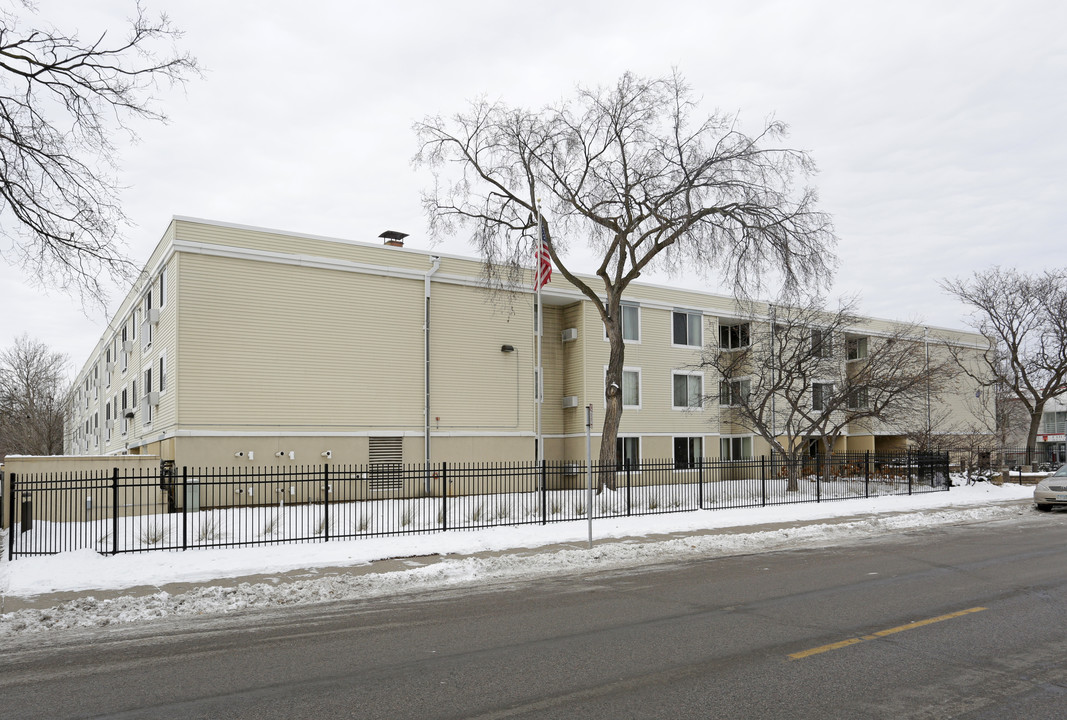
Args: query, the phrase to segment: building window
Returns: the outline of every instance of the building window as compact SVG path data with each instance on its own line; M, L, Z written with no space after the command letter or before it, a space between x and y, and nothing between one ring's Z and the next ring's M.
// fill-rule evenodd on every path
M625 304L621 306L622 316L622 332L624 341L633 342L640 342L640 306Z
M165 266L160 270L159 277L159 303L158 307L161 309L165 306L166 300L167 269Z
M720 348L724 350L732 350L750 346L750 330L749 323L741 323L732 325L720 325L719 329L720 333Z
M151 396L153 389L153 371L151 366L144 371L144 394L143 423L147 425L152 422L153 414L153 406L151 400Z
M721 459L726 460L737 460L750 459L753 457L752 450L752 436L746 436L744 437L728 437L720 438L720 451Z
M622 334L624 342L629 343L633 343L640 342L640 306L631 304L623 304L621 307L621 314ZM607 331L605 326L604 331L604 340L609 341Z
M834 383L813 383L812 388L812 409L816 411L821 411L826 410L830 403L834 390Z
M675 469L690 469L695 467L699 464L703 454L703 437L674 437L674 461Z
M640 463L640 437L618 437L616 440L616 458L617 470L622 471L628 466L633 469L639 469Z
M672 371L672 408L677 409L694 409L702 407L703 385L703 375L699 373L691 373L676 371Z
M830 331L817 328L811 328L811 344L812 356L820 358L831 358L833 354L832 339L832 335Z
M722 406L740 406L746 403L750 393L750 380L746 379L720 381L720 393L719 404Z
M151 346L153 338L152 308L153 306L153 292L151 287L144 297L143 302L143 311L142 315L144 319L142 330L142 351Z
M121 361L120 368L122 373L126 372L128 368L129 354L127 350L128 335L127 326L125 323L121 330L120 339L121 337Z
M158 381L159 391L162 392L166 390L166 353L160 355L158 366Z
M866 358L868 355L868 337L847 338L846 345L846 360L852 361Z
M702 316L700 312L680 310L674 310L672 316L672 343L679 346L702 347Z
M120 431L122 435L127 435L129 424L129 420L127 416L129 405L129 401L126 386L121 390Z
M624 369L622 375L622 403L624 408L630 408L639 409L641 404L640 387L640 369Z
M866 409L868 406L868 395L867 388L855 388L849 392L847 400L847 405L849 409Z

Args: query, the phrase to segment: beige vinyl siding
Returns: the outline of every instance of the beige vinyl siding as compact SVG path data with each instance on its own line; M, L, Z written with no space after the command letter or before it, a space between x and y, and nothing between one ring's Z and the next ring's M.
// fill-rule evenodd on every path
M532 305L529 295L492 297L485 292L450 284L434 283L431 292L431 432L533 431L535 351L532 328ZM511 345L516 350L507 354L500 349L504 345ZM422 346L420 341L418 354L421 361Z
M705 403L703 408L691 411L673 409L673 371L702 372L704 392L708 392L709 382L718 382L709 371L699 369L700 352L696 349L671 347L672 309L642 306L640 310L641 342L625 344L624 367L641 369L641 409L624 409L619 434L629 435L660 434L698 436L717 431L718 410ZM589 393L594 405L595 425L600 426L603 417L604 367L607 363L609 351L599 314L591 303L583 303L585 324L589 327L586 337L594 339L585 345L590 357L587 361L585 379L587 386L596 389ZM645 457L671 457L670 437L663 442L652 441L650 446L657 455L648 455L642 442L642 452ZM711 333L714 324L703 322L705 334Z
M178 281L182 304L179 330L182 340L177 366L180 425L211 427L321 427L422 429L423 411L422 353L423 291L422 282L183 253Z
M542 364L545 372L544 385L544 398L542 424L543 434L558 434L563 432L564 422L564 412L574 413L573 409L564 410L561 406L566 382L561 334L563 329L563 309L558 306L546 306L543 326L542 349Z
M431 252L419 249L384 246L377 237L367 237L358 241L279 232L262 229L176 218L173 222L176 239L181 243L195 243L218 246L217 250L243 249L261 257L275 256L297 263L319 259L335 260L364 266L404 271L421 274L429 268ZM440 274L458 275L476 280L482 273L482 264L476 260L443 256Z
M561 344L561 370L563 378L562 396L576 396L578 400L578 407L562 411L562 432L566 434L584 433L585 414L583 408L599 396L588 387L585 371L587 363L587 349L593 340L599 343L599 336L594 335L592 341L588 336L588 325L585 321L585 308L592 305L584 301L565 306L562 310L561 329L574 328L577 332L577 340ZM597 326L598 332L601 326L598 320Z

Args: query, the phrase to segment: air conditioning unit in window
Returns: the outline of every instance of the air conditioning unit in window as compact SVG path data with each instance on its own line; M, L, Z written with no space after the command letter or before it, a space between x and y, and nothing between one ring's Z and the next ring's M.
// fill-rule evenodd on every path
M133 418L135 414L133 406L128 408L124 408L122 412L125 418Z
M562 399L562 408L574 408L578 407L578 396L572 396L564 396Z
M159 320L159 308L151 308L145 312L145 322L153 324L157 324Z
M563 343L577 340L578 336L578 332L576 328L568 328L563 330L561 334Z
M129 340L121 342L122 349L123 352L128 353L132 352L134 348L134 342Z
M147 405L152 406L158 406L159 402L159 392L150 392L145 395L144 400Z

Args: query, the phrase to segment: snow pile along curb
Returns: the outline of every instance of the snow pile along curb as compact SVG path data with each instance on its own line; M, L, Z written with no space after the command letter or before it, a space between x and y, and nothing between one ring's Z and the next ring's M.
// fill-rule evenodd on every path
M1029 506L1014 503L897 514L837 523L821 523L761 532L700 535L663 541L602 543L591 549L569 549L538 553L510 553L498 556L446 559L431 565L390 572L355 575L342 574L282 583L266 582L208 586L174 595L165 592L100 600L87 596L47 609L25 609L0 616L0 637L52 629L98 627L169 617L229 613L251 608L266 608L387 596L432 588L459 587L564 574L722 556L817 546L871 538L890 532L940 525L1000 519L1031 513Z

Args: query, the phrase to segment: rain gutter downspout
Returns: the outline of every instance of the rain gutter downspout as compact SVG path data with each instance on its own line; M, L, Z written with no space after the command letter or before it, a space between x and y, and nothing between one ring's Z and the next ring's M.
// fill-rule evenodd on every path
M431 429L430 412L430 369L431 365L430 342L430 316L431 276L437 272L440 266L440 257L431 255L432 267L424 274L424 440L425 462L425 491L428 496L432 491L431 483L432 473L430 468L431 458L431 444L430 433Z

